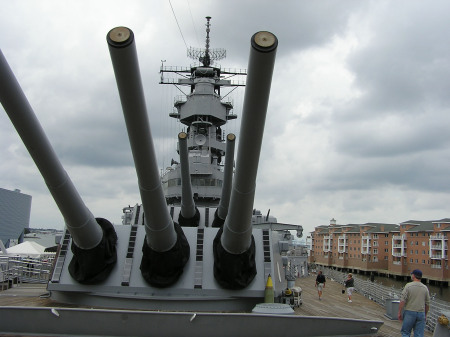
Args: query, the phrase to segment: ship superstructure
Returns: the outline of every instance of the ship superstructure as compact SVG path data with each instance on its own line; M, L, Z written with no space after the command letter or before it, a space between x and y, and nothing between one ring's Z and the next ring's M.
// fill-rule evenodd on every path
M227 52L223 49L210 49L210 17L207 17L206 32L206 49L189 48L188 55L199 63L189 68L167 67L161 66L161 84L167 84L187 87L189 93L177 97L174 104L175 110L170 116L177 119L186 126L187 144L189 155L189 169L191 177L193 195L197 205L208 206L217 206L221 196L224 177L223 166L226 151L225 132L222 128L228 121L237 118L233 111L233 102L229 99L224 99L221 95L223 87L232 88L244 86L244 82L237 82L226 79L232 76L245 76L247 71L224 69L215 65L215 61L225 58ZM174 166L166 170L162 178L164 192L169 204L180 204L182 195L181 184L181 165L176 161L171 160ZM164 77L168 73L175 73L183 76L175 82L172 78Z

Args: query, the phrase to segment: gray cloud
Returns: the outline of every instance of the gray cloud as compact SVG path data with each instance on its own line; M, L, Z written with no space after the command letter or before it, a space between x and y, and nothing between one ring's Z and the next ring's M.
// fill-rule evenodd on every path
M246 68L251 34L261 30L270 30L278 36L279 44L258 176L255 206L265 213L269 208L280 222L301 223L307 231L335 217L340 223L399 222L409 219L427 219L448 217L450 198L448 190L450 156L449 115L449 46L447 37L449 4L445 1L436 1L431 5L416 1L389 2L385 1L287 1L282 3L267 1L232 1L212 3L200 2L172 2L187 46L204 47L204 16L212 15L211 47L227 49L227 58L218 62L225 68ZM124 7L118 2L60 2L48 0L37 3L32 1L4 2L0 14L0 29L8 34L0 35L0 45L61 161L93 213L120 224L122 206L140 202L133 163L106 41L107 31L118 25L129 26L135 34L149 118L160 169L169 165L171 157L176 159L175 144L176 134L184 127L168 116L172 109L173 96L181 94L175 87L158 85L161 60L166 60L165 65L187 66L194 61L186 58L186 47L178 29L170 7L166 1L135 1ZM0 113L0 187L12 189L17 188L33 196L31 226L61 227L62 220L40 176L5 113ZM240 116L244 90L238 90L232 94L236 104L235 111ZM240 121L227 125L226 131L238 134Z

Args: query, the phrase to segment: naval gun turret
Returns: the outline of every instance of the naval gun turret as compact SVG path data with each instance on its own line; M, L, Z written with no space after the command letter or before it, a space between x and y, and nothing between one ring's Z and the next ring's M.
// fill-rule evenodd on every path
M214 228L203 205L199 211L192 193L189 156L195 152L195 146L207 143L214 148L215 155L225 154L225 146L221 144L220 124L226 122L229 105L221 103L219 94L208 92L228 83L218 78L211 78L209 68L212 58L200 68L207 78L195 78L192 100L204 106L211 100L220 112L211 118L189 115L194 109L190 100L186 101L187 111L183 110L183 120L189 122L190 132L178 134L183 186L179 218L184 225L188 219L196 221L183 227L174 220L173 206L167 205L159 175L139 70L134 34L127 27L116 27L107 34L107 41L133 156L142 203L133 214L131 226L113 226L107 220L94 218L83 202L56 156L32 110L4 58L1 58L1 101L42 174L67 224L67 232L49 288L56 299L88 304L95 295L103 303L135 307L133 300L151 297L157 303L154 308L192 308L192 299L201 308L217 307L217 301L223 301L223 309L249 309L262 298L267 277L273 270L270 251L270 237L261 230L252 231L252 216L256 177L277 43L276 37L268 32L259 32L252 37L247 85L235 179L233 180L234 134L227 135L226 161L221 202L215 210L224 225ZM205 140L202 131L207 125L216 135ZM70 242L73 249L67 250ZM67 268L66 259L71 261Z

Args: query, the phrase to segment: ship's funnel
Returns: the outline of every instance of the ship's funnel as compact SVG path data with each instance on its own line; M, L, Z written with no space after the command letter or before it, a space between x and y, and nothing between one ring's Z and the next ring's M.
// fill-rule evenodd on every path
M214 275L216 279L223 287L232 289L243 288L249 285L256 273L254 250L254 240L252 234L252 226L251 222L257 172L265 122L275 58L278 42L276 36L269 32L262 31L255 34L251 39L251 48L249 60L247 80L243 109L239 143L234 181L228 214L223 227L218 233L214 241Z
M95 219L82 200L78 192L58 159L33 110L1 51L0 52L0 101L29 152L44 179L47 186L64 218L68 230L72 237L72 249L74 256L69 267L72 277L81 283L96 283L106 279L116 262L116 244L117 238L114 228L110 222L102 218Z
M220 227L224 224L226 217L228 213L230 197L232 188L233 172L234 155L235 143L235 135L231 133L227 135L227 143L225 157L224 176L224 180L222 189L222 193L219 205L215 213L213 222L211 227Z
M188 135L181 131L178 135L179 144L179 148L181 171L181 182L182 188L181 205L181 209L179 215L178 221L181 226L192 227L197 227L199 223L200 219L200 214L194 203L189 166L189 159L187 143L187 139Z
M143 276L151 285L161 287L168 286L175 282L181 274L185 265L189 258L189 245L180 226L172 221L165 200L157 165L155 152L148 119L133 32L125 27L118 27L111 30L107 36L107 40L115 75L131 147L137 174L140 193L144 210L146 237L143 248L143 258L141 264L141 271Z

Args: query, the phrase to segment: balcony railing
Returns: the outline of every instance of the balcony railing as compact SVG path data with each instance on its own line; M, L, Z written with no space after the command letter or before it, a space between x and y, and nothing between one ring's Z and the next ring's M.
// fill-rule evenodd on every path
M431 259L446 259L447 257L447 255L446 254L442 255L438 254L433 254L435 255L431 255Z
M401 253L394 252L393 251L392 256L398 257L402 257L404 255L400 252Z
M395 244L394 243L393 248L401 248L404 246L401 244Z
M446 240L448 239L441 234L437 234L435 235L430 235L430 240L442 240L442 239Z
M441 265L435 264L431 264L431 268L434 269L440 269L443 267Z
M401 265L401 261L393 261L393 264L396 265Z

